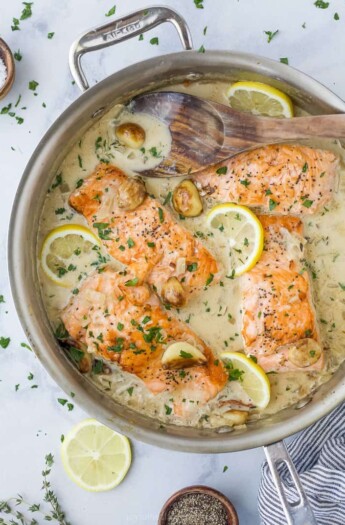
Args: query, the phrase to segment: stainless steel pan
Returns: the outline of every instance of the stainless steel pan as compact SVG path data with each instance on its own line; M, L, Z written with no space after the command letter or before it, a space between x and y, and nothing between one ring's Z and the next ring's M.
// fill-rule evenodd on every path
M282 440L288 436L303 429L328 413L345 399L345 365L325 384L301 403L263 420L250 423L246 429L237 430L225 429L207 430L166 425L163 432L160 423L119 404L100 391L73 367L57 344L45 312L40 292L37 271L37 236L39 219L44 199L59 164L69 149L98 118L113 104L125 102L132 96L144 91L157 89L179 80L196 79L259 80L274 85L290 95L296 104L312 114L345 112L345 103L328 89L304 74L288 66L257 56L241 53L222 51L212 51L202 54L192 51L192 39L184 20L172 10L164 7L151 7L84 33L71 47L70 66L76 82L85 93L66 110L51 127L38 145L27 166L18 189L11 218L9 237L9 265L11 284L17 311L25 331L39 359L56 382L68 393L75 392L77 402L89 413L109 426L135 438L155 445L176 450L203 453L231 452L265 445L265 450L289 525L310 525L316 522ZM90 88L81 66L81 57L85 54L120 42L149 30L164 22L170 22L176 27L185 51L154 58L134 65L114 74ZM276 466L284 461L291 473L300 496L298 503L290 504L286 499Z

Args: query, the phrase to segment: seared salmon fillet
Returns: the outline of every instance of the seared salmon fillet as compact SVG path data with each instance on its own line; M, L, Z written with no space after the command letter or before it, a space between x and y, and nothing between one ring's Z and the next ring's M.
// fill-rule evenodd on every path
M276 217L272 216L260 216L259 218L264 228L265 240L264 250L261 259L253 269L242 277L243 306L242 311L243 320L242 335L244 340L246 353L256 356L260 365L267 371L306 370L322 369L324 362L310 292L309 275L303 263L303 250L302 223L298 218L287 216Z
M304 146L286 144L284 145L271 145L245 152L199 172L193 177L197 184L211 200L217 203L232 202L257 208L263 213L298 215L314 214L330 201L335 188L337 170L339 163L339 159L333 152Z
M119 273L107 267L104 272L91 274L81 285L78 295L73 296L62 314L62 320L71 338L76 346L110 361L117 362L123 370L139 377L154 395L166 391L172 392L177 413L183 413L182 399L191 401L200 405L215 397L226 384L228 377L220 360L216 360L210 348L185 324L163 310L156 295L152 294L147 284L133 285L125 271ZM164 369L161 361L163 353L169 344L177 341L187 341L200 350L207 358L206 364L194 366L181 370L172 370Z
M193 235L178 224L168 210L161 205L155 198L145 195L141 204L131 211L120 207L118 196L128 189L130 178L117 167L101 163L92 175L85 180L82 186L71 194L69 201L70 205L85 217L93 228L100 236L110 255L125 265L130 266L140 282L145 281L152 285L163 300L177 306L181 306L190 294L205 287L209 284L217 282L219 267L217 262L210 252ZM174 297L170 300L172 293L170 289L164 294L166 283L170 277L178 279L183 297L179 304L173 302Z

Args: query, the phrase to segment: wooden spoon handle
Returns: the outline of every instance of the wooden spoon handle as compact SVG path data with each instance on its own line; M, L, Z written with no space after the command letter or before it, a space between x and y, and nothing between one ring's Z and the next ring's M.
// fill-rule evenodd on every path
M298 117L290 119L280 119L260 118L258 124L258 131L263 139L273 138L277 138L286 140L316 137L341 138L345 138L345 114L336 114L334 115L326 115L302 117Z
M340 138L345 138L345 114L326 115L302 117L297 117L289 119L283 119L264 117L258 117L247 113L235 111L230 108L225 108L221 114L224 126L224 139L223 152L227 150L231 151L236 146L252 145L273 142L280 142L286 140L291 140L315 137Z

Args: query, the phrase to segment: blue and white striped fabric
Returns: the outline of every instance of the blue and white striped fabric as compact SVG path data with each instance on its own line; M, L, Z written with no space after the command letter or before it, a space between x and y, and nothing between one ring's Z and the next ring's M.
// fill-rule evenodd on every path
M345 403L330 414L300 434L287 445L291 458L294 463L312 507L317 521L319 525L345 525ZM262 471L262 478L258 497L259 511L263 525L283 525L287 524L267 463L264 463ZM286 491L287 496L290 501L296 500L297 494L289 477L286 467L282 467L281 475Z

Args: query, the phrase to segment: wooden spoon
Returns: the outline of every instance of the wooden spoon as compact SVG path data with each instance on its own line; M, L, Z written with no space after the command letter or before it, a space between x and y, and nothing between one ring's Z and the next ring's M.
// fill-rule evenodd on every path
M172 138L172 147L168 158L164 158L160 164L154 169L142 172L143 175L166 177L192 173L230 157L242 151L259 145L314 137L345 138L345 114L326 115L302 117L288 119L265 117L258 117L246 112L240 112L222 104L206 100L187 94L175 92L154 92L141 95L133 99L128 108L134 112L150 114L164 122L170 127Z
M0 90L0 99L4 98L10 90L14 81L15 75L15 67L13 55L10 49L4 40L0 38L0 57L3 61L6 67L7 71L7 76L5 82Z

